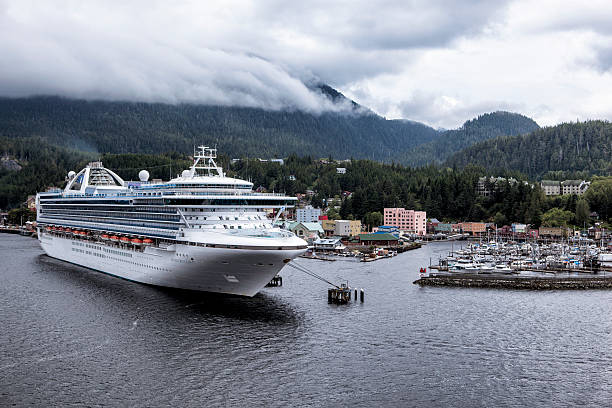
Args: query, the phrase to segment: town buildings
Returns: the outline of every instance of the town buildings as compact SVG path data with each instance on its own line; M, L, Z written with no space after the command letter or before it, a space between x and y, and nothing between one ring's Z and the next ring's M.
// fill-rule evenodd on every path
M335 235L339 236L348 237L353 237L358 236L361 232L361 220L335 220Z
M321 208L315 208L312 206L308 206L296 209L296 222L318 222L321 215Z
M402 208L384 208L383 221L384 219L384 225L389 226L395 226L404 232L420 235L426 235L426 212L420 211L409 210Z
M460 223L460 228L462 233L468 233L473 236L476 236L487 232L486 231L487 224L486 224L482 222L462 222L464 223Z

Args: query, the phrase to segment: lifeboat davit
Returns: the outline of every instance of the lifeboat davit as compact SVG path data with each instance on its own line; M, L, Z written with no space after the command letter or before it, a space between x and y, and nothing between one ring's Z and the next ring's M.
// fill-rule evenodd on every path
M153 242L154 241L148 238L146 238L142 241L144 245L151 245Z

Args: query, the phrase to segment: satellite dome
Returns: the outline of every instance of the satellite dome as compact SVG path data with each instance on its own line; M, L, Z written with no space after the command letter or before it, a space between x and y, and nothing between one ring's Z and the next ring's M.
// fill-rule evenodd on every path
M190 170L184 170L182 173L182 177L184 178L188 178L189 177L191 173Z
M68 179L72 179L76 174L75 171L69 171L68 175Z
M139 180L143 182L144 182L148 181L149 177L149 172L146 170L141 170L138 174Z

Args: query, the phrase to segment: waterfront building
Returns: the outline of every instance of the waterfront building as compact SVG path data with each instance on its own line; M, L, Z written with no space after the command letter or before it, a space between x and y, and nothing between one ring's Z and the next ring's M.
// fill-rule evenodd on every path
M434 232L439 233L449 233L453 232L452 226L454 225L450 223L439 223L434 226Z
M303 208L298 208L296 211L296 222L318 222L321 214L321 208L314 208L310 205Z
M549 227L541 226L539 229L539 236L544 238L547 237L552 238L556 238L565 237L567 233L566 229L559 227Z
M341 242L341 238L333 237L335 238L327 238L319 239L313 242L314 248L316 250L320 250L335 251L340 252L345 250L346 246Z
M399 242L399 238L391 234L387 233L368 233L364 234L359 234L359 243L362 245L387 246L397 246Z
M336 168L337 175L338 174L346 174L346 168Z
M400 236L400 231L397 227L393 226L388 226L385 225L373 228L373 233L389 233L398 237Z
M358 236L361 232L361 220L335 220L335 235L339 236L348 237Z
M383 220L385 225L398 227L401 231L421 235L426 235L426 221L427 217L425 211L419 211L409 210L402 208L384 208Z
M528 226L525 224L517 223L513 223L511 226L513 234L514 233L523 233L527 232Z
M473 236L479 235L485 233L486 231L486 224L481 222L462 222L464 223L460 223L460 228L463 233L468 233Z

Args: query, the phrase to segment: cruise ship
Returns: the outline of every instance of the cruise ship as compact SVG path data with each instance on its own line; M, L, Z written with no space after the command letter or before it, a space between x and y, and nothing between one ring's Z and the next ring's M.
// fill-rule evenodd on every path
M38 239L44 251L51 257L140 283L175 288L249 296L255 295L290 261L307 250L307 243L293 234L276 226L277 219L288 208L294 207L297 199L281 194L253 192L253 183L244 180L228 177L216 163L217 150L201 145L194 155L194 164L179 176L167 182L150 181L147 170L140 171L138 182L127 182L99 162L90 163L78 173L70 171L66 188L36 194ZM273 220L266 215L271 208L277 215Z

